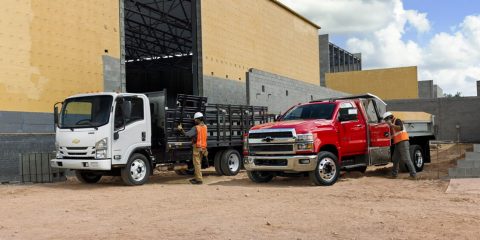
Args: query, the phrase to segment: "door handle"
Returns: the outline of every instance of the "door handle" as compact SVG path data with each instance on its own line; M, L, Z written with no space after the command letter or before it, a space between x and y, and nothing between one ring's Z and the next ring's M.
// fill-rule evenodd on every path
M384 136L387 137L389 137L390 133L389 135L389 132L384 132Z
M359 125L355 125L354 127L362 127L364 125L361 124L357 124Z
M143 132L141 133L142 141L146 141L146 132Z

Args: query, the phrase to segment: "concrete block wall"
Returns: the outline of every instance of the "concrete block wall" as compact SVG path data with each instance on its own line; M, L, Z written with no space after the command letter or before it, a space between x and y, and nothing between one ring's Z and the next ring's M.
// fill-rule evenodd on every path
M454 168L450 168L448 172L449 172L449 177L452 178L476 178L480 177L480 144L474 144L474 152L467 152L466 155L465 159L457 161L457 166Z
M207 97L209 103L224 104L228 104L247 105L247 86L244 81L236 80L232 80L220 78L217 77L204 75L203 78L203 95Z
M388 105L387 108L390 111L417 111L426 112L435 115L436 133L437 140L441 140L467 142L475 143L480 142L480 113L478 110L480 105L480 97L460 97L458 98L417 99L407 100L394 100L386 101Z
M434 87L433 80L425 80L423 81L418 81L418 97L422 99L430 99L435 98L434 95Z
M53 116L53 114L47 113L17 112L13 112L1 111L0 116L0 182L19 181L19 155L24 153L41 152L50 152L54 150Z
M250 69L247 73L247 100L248 104L253 105L267 106L269 109L269 113L277 114L285 112L289 108L294 105L303 102L307 102L312 100L328 98L348 95L348 94L316 85L310 84L293 79L278 75L255 69Z
M0 182L20 181L19 162L20 164L20 154L39 152L50 152L54 151L54 145L55 139L54 134L0 134L0 142L1 146L0 157Z

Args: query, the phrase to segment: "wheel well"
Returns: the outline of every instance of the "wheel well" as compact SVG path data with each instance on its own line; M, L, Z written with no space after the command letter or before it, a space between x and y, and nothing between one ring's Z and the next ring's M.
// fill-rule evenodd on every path
M325 146L321 146L320 151L326 151L330 152L334 154L338 157L339 157L338 151L336 146L334 145L323 145Z
M144 148L138 148L133 151L131 155L136 154L136 153L144 155L149 162L152 167L152 169L154 168L153 163L151 158L152 154L151 155L150 149Z

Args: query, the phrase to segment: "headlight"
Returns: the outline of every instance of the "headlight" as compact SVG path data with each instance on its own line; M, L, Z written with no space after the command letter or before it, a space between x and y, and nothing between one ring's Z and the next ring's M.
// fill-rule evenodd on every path
M60 150L60 147L58 142L55 142L55 146L56 158L59 159L63 158L63 156Z
M313 142L313 134L311 133L307 133L309 134L298 134L297 137L297 142Z
M104 138L97 142L95 146L96 152L96 158L99 159L103 159L107 158L108 143L107 138Z
M313 150L313 143L298 143L297 146L297 150L303 151L306 150Z

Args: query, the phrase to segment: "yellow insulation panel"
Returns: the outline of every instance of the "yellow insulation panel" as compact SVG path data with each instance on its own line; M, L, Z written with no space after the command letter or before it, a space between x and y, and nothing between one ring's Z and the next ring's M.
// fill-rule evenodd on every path
M77 1L55 0L4 0L0 9L0 111L51 112L54 103L76 93L103 91L103 70L102 55L108 55L120 59L119 4L119 0L85 0Z
M332 89L352 94L356 94L371 93L378 96L384 100L401 99L414 99L418 98L418 80L417 67L402 67L398 68L377 69L359 71L332 73L326 73L326 86Z
M412 112L396 111L392 111L392 114L396 117L404 121L412 122L430 122L432 119L432 114L431 114L424 112Z
M244 82L246 74L249 68L254 68L313 84L319 85L319 54L318 27L272 0L202 0L201 7L203 74L238 81Z

